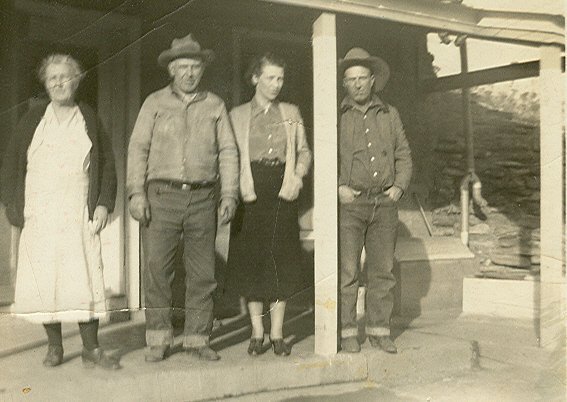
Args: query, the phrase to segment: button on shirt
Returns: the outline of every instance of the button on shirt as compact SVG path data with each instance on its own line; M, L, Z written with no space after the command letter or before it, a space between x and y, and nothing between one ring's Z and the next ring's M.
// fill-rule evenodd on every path
M384 141L381 137L376 118L368 118L368 115L375 114L382 111L377 103L372 103L365 112L357 106L354 106L352 111L355 115L354 149L352 171L350 186L359 189L367 189L379 187L383 187L391 185L384 159L380 157L384 151Z
M255 97L251 102L251 118L249 138L249 149L251 161L263 159L276 159L285 163L286 141L286 133L283 120L277 103L269 103L266 107L262 107L257 103Z
M238 153L234 136L224 102L217 96L208 92L199 92L194 95L177 92L170 85L149 95L142 106L130 140L128 156L127 190L129 196L144 192L146 181L157 179L172 180L189 183L196 182L215 182L220 178L221 186L221 197L230 197L238 199Z

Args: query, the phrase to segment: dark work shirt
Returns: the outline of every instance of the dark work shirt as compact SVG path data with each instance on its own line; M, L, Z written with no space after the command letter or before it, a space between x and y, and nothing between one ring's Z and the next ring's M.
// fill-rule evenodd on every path
M375 189L384 189L394 185L405 191L409 185L412 169L411 153L398 112L395 107L386 104L375 94L370 103L364 106L359 105L349 97L345 98L341 105L341 113L339 139L339 185L347 185L358 190Z
M357 105L352 107L352 112L355 116L354 121L354 142L353 163L350 184L351 188L362 189L378 188L388 186L392 184L385 166L386 162L384 158L387 152L384 142L383 135L379 131L377 121L375 117L377 112L382 112L383 105L374 100L366 107L361 107Z

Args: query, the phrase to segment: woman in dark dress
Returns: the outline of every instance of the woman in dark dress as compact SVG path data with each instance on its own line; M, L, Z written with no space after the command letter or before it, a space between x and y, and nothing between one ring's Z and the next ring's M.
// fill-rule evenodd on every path
M312 157L306 139L301 115L297 106L276 100L284 83L285 62L270 53L255 58L249 70L250 81L255 87L255 95L251 101L232 109L231 114L241 158L240 187L242 201L241 220L234 221L228 261L232 283L240 295L246 299L252 326L252 334L248 351L251 356L261 354L264 335L264 330L262 321L264 305L269 303L271 320L270 339L275 355L290 355L290 347L283 340L283 325L286 301L303 287L301 268L297 199L303 185L302 181L309 169Z

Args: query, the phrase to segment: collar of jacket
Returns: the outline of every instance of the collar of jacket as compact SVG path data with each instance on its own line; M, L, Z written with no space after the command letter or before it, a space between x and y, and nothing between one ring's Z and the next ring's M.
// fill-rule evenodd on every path
M260 113L265 111L267 108L265 107L261 107L257 102L255 97L253 97L250 103L251 107L251 111L252 117L253 117ZM273 100L275 101L270 102L268 108L269 108L274 107L279 108L279 100Z
M388 114L389 108L387 104L382 101L376 94L374 94L368 109L376 108L376 113L383 111ZM343 113L350 109L358 108L358 104L349 96L346 96L341 103L341 110Z
M193 99L188 102L184 101L186 100L184 99L188 97L188 94L181 93L174 88L172 82L169 86L169 88L172 94L184 103L193 103L198 102L204 100L207 96L207 92L205 91L198 91L194 97Z

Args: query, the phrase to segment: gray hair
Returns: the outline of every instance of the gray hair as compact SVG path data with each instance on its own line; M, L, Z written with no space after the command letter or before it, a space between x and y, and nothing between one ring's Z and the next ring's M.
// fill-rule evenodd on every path
M41 62L38 71L38 78L41 83L45 84L47 67L52 64L66 64L70 66L74 71L76 77L81 81L85 74L80 64L76 59L69 55L56 53L57 54L51 54L44 58Z

